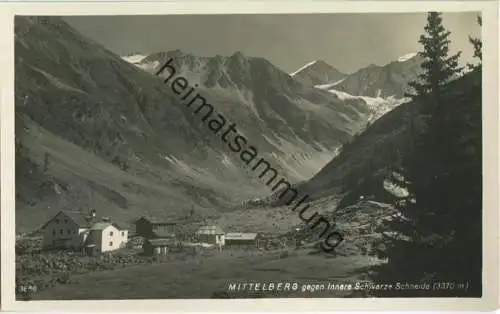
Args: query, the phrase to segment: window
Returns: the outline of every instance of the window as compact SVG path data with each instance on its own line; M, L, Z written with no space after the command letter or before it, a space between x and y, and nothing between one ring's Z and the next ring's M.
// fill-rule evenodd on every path
M54 235L56 234L56 230L54 229L52 232L53 236Z
M111 242L113 241L109 242L109 246L113 246L113 242Z
M125 232L123 230L121 233L122 236L125 236Z
M68 230L68 234L71 234L71 230L69 228Z
M68 223L68 219L64 219L64 223L67 224Z
M110 236L113 236L113 231L110 231Z
M60 233L62 236L63 232L63 229L60 229Z
M59 219L55 219L56 224L59 224Z

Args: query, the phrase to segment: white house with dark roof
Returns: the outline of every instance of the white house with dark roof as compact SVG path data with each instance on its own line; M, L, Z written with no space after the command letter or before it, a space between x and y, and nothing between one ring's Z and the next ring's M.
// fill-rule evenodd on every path
M124 243L127 243L128 241L128 230L126 226L120 223L112 222L111 223L115 228L119 230L119 232L120 236L124 239Z
M115 250L121 248L125 247L127 240L128 235L126 230L121 230L113 224L109 222L97 222L92 225L89 229L88 236L85 242L86 247L90 246L94 246L94 251L99 252L106 252Z
M43 246L50 248L69 249L80 250L84 248L92 247L95 252L102 252L111 251L125 246L128 240L128 230L124 227L116 223L97 221L94 210L88 216L81 212L71 211L61 211L42 226L43 236Z

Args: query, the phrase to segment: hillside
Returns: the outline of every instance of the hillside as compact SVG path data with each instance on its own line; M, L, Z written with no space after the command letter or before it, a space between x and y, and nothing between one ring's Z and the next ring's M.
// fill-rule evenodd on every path
M141 68L146 64L157 66L169 56L175 56L176 63L192 84L199 83L201 93L222 112L238 125L238 129L257 147L260 155L267 158L291 182L308 179L330 160L340 145L348 140L366 124L370 114L366 104L359 100L341 100L330 93L301 84L262 58L248 58L239 53L226 57L197 57L177 51L152 55L131 64L98 44L80 35L59 18L47 17L17 17L15 26L16 160L16 177L17 223L20 231L34 229L56 211L68 207L85 211L91 207L103 214L127 221L145 213L163 217L183 216L193 207L198 217L212 215L228 210L246 200L267 196L270 191L256 175L245 168L238 155L231 152L225 143L211 134L192 112L186 110L172 90L159 79Z
M408 121L412 118L415 130L422 129L418 116L421 111L425 109L425 104L409 102L399 106L385 115L368 127L366 131L356 137L342 148L340 154L324 167L311 179L298 185L299 189L310 195L312 199L320 198L325 195L341 193L343 191L353 191L353 188L357 190L359 195L377 193L383 190L383 179L395 169L407 152L409 140L412 136L408 127ZM477 83L480 78L480 73L469 73L463 77L448 84L447 88L455 98L449 102L457 105L447 107L451 116L461 115L463 110L476 110L468 103L461 100L465 94L469 99L471 95L480 96L477 92ZM476 127L480 127L480 121L475 121ZM374 180L379 180L375 186L371 186Z
M308 194L309 213L317 212L330 219L346 237L345 245L338 248L339 252L368 252L375 255L382 234L392 230L386 223L401 214L394 205L409 194L405 187L407 181L401 174L402 160L425 158L430 152L425 150L410 153L411 144L415 137L422 133L425 126L422 121L423 113L427 108L426 103L412 101L401 105L385 115L368 127L366 131L357 136L343 147L338 155L311 179L297 184L293 187L302 195ZM474 212L469 221L481 222L477 218L481 212L480 201L461 190L476 191L481 185L480 179L471 176L471 181L464 181L462 171L481 168L481 73L476 71L469 73L447 85L446 91L449 96L446 102L446 112L452 124L449 128L457 130L449 138L455 141L451 144L458 160L451 163L450 174L456 175L462 186L457 187L448 181L439 188L447 193L461 195L463 204L476 204L469 209ZM266 208L269 216L273 216L272 221L282 221L289 230L302 224L296 214L291 214L290 209L275 195L265 201L249 204L247 211L256 208ZM420 173L428 175L427 180L432 180L432 168L427 165L428 172L424 167ZM427 201L439 201L439 197L435 195ZM447 211L454 209L447 205L443 205ZM464 217L457 215L457 220ZM465 158L466 162L458 162ZM247 225L250 219L247 215ZM454 208L460 206L455 203Z
M318 152L336 147L362 128L368 119L369 111L365 103L358 99L342 100L329 93L298 82L263 58L246 57L239 51L230 56L201 57L176 50L149 55L135 65L153 74L163 63L172 58L174 67L187 79L190 85L198 84L208 99L217 104L217 109L235 121L245 134L249 133L265 150L268 144L277 155L287 143L297 147L303 151L309 151L308 145ZM264 130L265 138L259 138ZM164 71L163 76L168 75L169 71Z

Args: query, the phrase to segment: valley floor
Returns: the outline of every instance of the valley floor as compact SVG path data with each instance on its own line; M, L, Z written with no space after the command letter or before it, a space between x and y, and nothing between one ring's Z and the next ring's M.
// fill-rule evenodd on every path
M33 300L123 299L205 298L222 297L226 298L255 297L255 292L249 296L249 291L229 292L229 284L248 283L297 283L298 290L290 291L257 293L258 297L341 297L352 296L353 291L302 291L302 286L307 284L352 283L366 280L368 267L381 262L372 257L372 241L378 236L374 229L381 217L388 215L390 211L385 205L374 202L365 202L358 205L355 210L348 208L336 216L338 224L345 236L345 243L341 245L335 255L325 254L315 249L313 242L305 244L302 248L296 249L294 241L289 241L284 245L275 245L266 250L225 247L222 252L206 251L198 255L179 253L172 253L167 260L157 263L153 261L147 262L131 259L130 253L123 253L127 262L113 263L112 268L106 268L107 264L98 265L100 270L71 275L69 279L47 287L31 296ZM286 234L301 221L297 215L285 207L270 209L247 209L223 214L215 223L220 226L227 232L248 231L265 233L277 236ZM334 203L334 199L327 202L315 202L312 207L320 212L326 213ZM24 263L20 261L19 265L26 264L26 270L38 272L36 264L31 266L29 255ZM67 263L64 257L60 262ZM40 261L42 267L46 261ZM55 270L47 269L50 273Z
M212 252L207 256L201 256L159 264L134 266L116 270L95 272L74 276L69 284L61 285L42 291L32 298L36 300L129 299L210 298L216 294L225 293L231 297L228 284L250 282L259 283L282 282L297 283L298 287L296 291L289 291L273 296L288 297L344 297L350 295L352 291L313 291L302 291L303 284L322 284L348 282L363 280L365 267L373 265L373 259L367 256L358 256L327 258L323 255L310 255L307 250L289 250L287 255L282 252L232 251ZM246 292L240 292L238 297L245 297ZM264 292L261 297L273 297Z

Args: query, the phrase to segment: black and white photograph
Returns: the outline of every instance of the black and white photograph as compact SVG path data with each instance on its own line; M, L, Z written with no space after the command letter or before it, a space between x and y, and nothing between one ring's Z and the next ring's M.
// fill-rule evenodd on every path
M483 16L481 11L441 11L356 13L352 12L283 14L14 15L15 215L15 299L27 303L35 301L314 298L484 298L483 193Z

